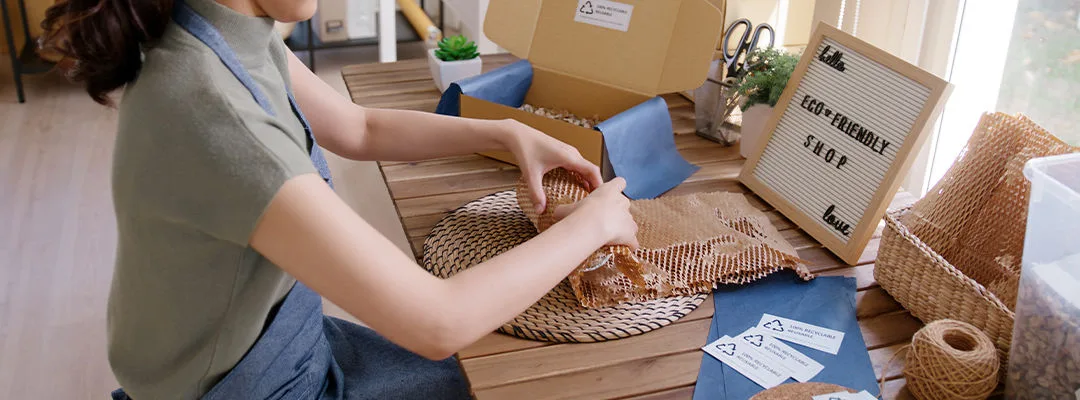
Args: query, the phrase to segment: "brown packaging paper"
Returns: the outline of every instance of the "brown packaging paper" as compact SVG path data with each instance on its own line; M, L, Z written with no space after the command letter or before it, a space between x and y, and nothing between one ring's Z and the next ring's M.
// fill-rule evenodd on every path
M608 306L624 302L637 302L675 295L688 295L710 292L720 283L747 283L782 269L792 269L802 278L808 280L814 277L801 262L792 246L786 242L769 222L767 216L750 205L742 193L714 192L631 201L631 212L639 227L637 238L641 247L634 252L625 246L604 246L585 261L568 277L578 299L584 307ZM548 204L543 214L537 216L524 181L519 182L517 192L518 204L541 233L554 223L554 211L558 205L571 204L586 197L588 193L579 176L562 169L556 169L545 175L543 182Z

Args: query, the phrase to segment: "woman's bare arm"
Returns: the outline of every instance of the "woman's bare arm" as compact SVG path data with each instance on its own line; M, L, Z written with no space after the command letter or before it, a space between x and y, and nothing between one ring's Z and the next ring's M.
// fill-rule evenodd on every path
M393 342L431 359L441 359L452 355L523 311L553 287L592 252L608 241L635 245L636 226L628 212L629 202L621 193L624 183L620 178L602 186L577 206L574 212L535 238L490 260L445 280L432 276L351 210L317 175L303 175L287 181L272 201L253 234L251 245L271 261Z
M306 115L320 146L340 156L357 160L408 161L494 150L510 151L516 158L530 189L530 195L540 211L546 204L540 183L543 175L551 169L561 167L579 173L592 189L603 183L599 168L583 158L575 148L514 120L482 120L453 117L414 111L363 108L342 97L303 65L294 55L290 54L290 75L295 97Z
M314 75L295 55L289 54L289 67L294 95L310 123L314 134L322 147L342 157L357 160L408 161L497 150L511 151L510 137L513 133L532 129L513 120L484 120L453 117L418 111L366 108L356 105Z

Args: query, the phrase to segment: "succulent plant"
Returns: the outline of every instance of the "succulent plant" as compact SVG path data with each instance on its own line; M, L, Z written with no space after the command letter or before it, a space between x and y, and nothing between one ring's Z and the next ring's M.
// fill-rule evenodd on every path
M438 47L435 51L436 57L443 61L455 61L472 59L478 57L477 45L472 41L470 41L462 35L455 35L457 36L445 37L438 42Z

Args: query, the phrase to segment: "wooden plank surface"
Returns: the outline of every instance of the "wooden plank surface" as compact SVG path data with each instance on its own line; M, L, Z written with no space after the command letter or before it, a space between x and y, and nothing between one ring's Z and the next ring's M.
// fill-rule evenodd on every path
M490 334L458 354L478 398L589 398L685 399L691 396L703 353L699 349L704 343L714 311L711 295L698 309L667 327L645 334L615 341L585 344L556 344L520 339L497 333ZM712 191L742 192L754 206L766 213L785 239L792 244L814 273L824 276L854 276L857 282L856 313L876 374L886 376L883 399L909 398L902 375L903 357L899 357L886 369L882 369L922 325L878 285L872 274L881 232L880 225L856 265L847 265L736 180L744 161L736 147L724 147L694 135L693 105L680 95L665 95L674 125L676 149L689 161L703 168L665 196ZM520 174L515 166L477 155L466 155L416 162L379 162L380 167L415 256L422 256L424 238L446 213L474 199L513 187ZM344 68L342 74L353 100L362 106L433 111L440 95L431 81L425 60L411 60L394 63L357 65ZM516 61L512 56L484 56L485 71ZM908 204L916 199L902 192L892 201L891 208Z
M461 361L469 372L470 380L476 390L565 374L573 374L593 368L627 362L642 358L651 358L686 352L692 352L701 356L700 348L704 345L712 318L706 318L690 321L685 321L651 332L620 340L581 344L558 344L500 353L487 356L468 358ZM892 324L897 326L889 332L864 333L864 338L873 358L874 352L885 352L878 365L884 365L896 350L893 345L905 343L920 325L909 323L914 318L897 307L886 314L864 319L859 324L865 329L873 329L880 324ZM587 353L590 357L579 357Z

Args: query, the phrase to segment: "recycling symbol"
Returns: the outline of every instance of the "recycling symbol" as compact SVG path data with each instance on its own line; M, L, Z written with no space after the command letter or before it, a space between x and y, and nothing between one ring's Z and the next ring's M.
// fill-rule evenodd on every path
M761 335L748 335L743 337L744 340L757 347L761 347L761 346L763 342L763 336Z
M785 330L784 329L781 323L778 319L774 319L774 320L765 324L764 327L778 332L782 332Z
M727 343L723 344L720 344L716 346L716 348L725 354L732 356L734 355L735 349L736 347L734 343Z
M592 1L587 1L579 8L579 13L587 15L590 15L594 13L593 6L591 2Z

